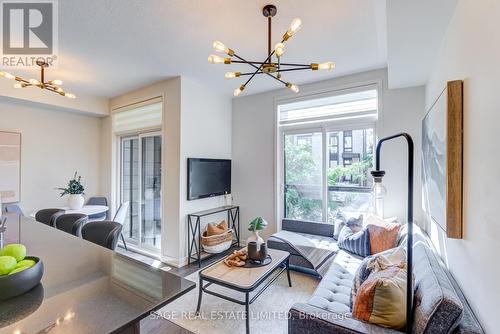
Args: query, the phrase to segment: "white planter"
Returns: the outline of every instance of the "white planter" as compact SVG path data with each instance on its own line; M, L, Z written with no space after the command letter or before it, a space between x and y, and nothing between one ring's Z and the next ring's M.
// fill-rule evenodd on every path
M257 242L257 249L260 249L260 245L265 242L264 241L263 238L259 236L258 231L255 231L248 237L246 241L246 243L247 247L249 243L253 241Z
M68 200L68 205L71 210L77 210L82 209L82 208L84 204L84 196L81 194L70 194Z

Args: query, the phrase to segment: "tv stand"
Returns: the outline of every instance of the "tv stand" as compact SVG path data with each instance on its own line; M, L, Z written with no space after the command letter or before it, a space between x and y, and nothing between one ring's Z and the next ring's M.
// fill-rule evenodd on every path
M229 228L233 229L235 238L232 243L231 247L235 246L239 247L240 245L239 239L240 235L239 220L239 206L230 205L188 214L188 264L196 262L201 269L201 261L217 254L211 254L202 251L201 238L202 233L201 230L201 218L223 212L227 212L227 222Z

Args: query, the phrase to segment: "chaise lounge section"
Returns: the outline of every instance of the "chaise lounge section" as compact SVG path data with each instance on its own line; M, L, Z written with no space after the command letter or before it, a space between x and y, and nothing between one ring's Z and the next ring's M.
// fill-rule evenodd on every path
M440 333L479 334L484 332L457 284L439 257L434 251L428 238L416 225L414 231L414 261L415 297L413 333L439 334ZM350 307L350 296L355 274L363 259L343 250L339 250L327 273L322 279L316 290L307 303L295 303L289 311L288 334L347 333L356 333L385 334L401 332L358 320L352 317ZM309 237L318 241L336 243L333 237L333 225L289 220L283 220L282 229L292 232L305 234ZM275 238L270 238L267 247L289 251L291 255L290 260L292 268L318 275L314 271L313 266L294 249L290 245ZM398 245L402 246L406 245L406 233L404 227L398 240Z

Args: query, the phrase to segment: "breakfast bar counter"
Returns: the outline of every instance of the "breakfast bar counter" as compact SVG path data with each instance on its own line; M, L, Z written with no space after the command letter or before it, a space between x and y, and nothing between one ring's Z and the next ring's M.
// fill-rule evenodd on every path
M139 321L195 287L194 283L163 270L152 267L107 249L27 218L10 215L6 224L5 243L21 243L26 246L28 255L39 257L43 261L44 273L40 284L26 294L0 302L0 333L106 333L140 333Z

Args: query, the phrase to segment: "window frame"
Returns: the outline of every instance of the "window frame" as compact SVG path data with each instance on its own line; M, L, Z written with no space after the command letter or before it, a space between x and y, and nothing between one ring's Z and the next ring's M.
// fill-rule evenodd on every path
M275 98L274 104L275 108L275 116L274 120L275 126L275 202L274 208L278 231L281 230L281 223L285 216L285 195L284 188L285 184L284 137L286 135L317 131L320 129L323 138L322 151L323 162L322 165L322 178L323 182L322 189L322 223L328 223L328 200L327 171L329 165L329 161L325 156L329 155L328 142L328 132L338 132L346 130L358 130L370 128L373 129L373 142L375 143L378 136L378 129L379 123L383 116L382 110L383 98L381 94L382 80L374 80L374 81L363 83L356 85L340 87L337 89L330 89L302 94L298 97L290 98ZM321 98L336 95L342 95L372 89L377 91L377 117L365 117L362 113L355 118L341 118L325 120L315 120L311 122L286 123L280 124L279 118L279 106L285 104L300 101ZM339 137L339 148L341 139Z

